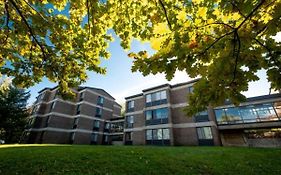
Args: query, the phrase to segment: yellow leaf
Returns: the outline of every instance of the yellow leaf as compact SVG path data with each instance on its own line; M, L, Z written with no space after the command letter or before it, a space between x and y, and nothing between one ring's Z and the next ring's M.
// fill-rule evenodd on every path
M233 20L237 20L240 19L241 15L237 12L233 14L232 17Z
M218 17L221 15L220 9L219 11L217 7L213 12L212 14Z
M156 38L153 38L150 40L151 44L151 48L155 50L160 50L161 48L161 44L162 44L160 39Z
M186 21L184 24L185 29L186 28L190 27L191 23L190 21Z
M153 33L162 35L163 34L169 33L170 31L166 23L158 23L154 28Z
M197 5L198 4L202 3L204 0L192 0L193 3Z
M208 11L207 7L199 7L198 11L198 15L204 19L205 21L207 18L207 9Z
M177 18L178 20L185 21L187 16L186 12L183 10L179 12L177 16Z
M201 25L202 21L202 20L198 18L196 19L195 20L195 25L197 26Z

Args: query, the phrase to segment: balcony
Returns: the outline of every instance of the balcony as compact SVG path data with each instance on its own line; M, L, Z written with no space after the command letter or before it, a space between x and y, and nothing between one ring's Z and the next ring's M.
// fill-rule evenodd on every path
M146 103L146 107L149 107L163 104L167 104L167 99L162 99L164 100L161 100L149 102Z

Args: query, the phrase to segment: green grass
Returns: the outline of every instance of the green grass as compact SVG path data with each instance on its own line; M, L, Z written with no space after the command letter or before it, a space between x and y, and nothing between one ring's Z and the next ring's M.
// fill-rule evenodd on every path
M267 174L271 175L276 174L281 175L281 149L244 148L220 147L169 147L135 146L90 146L50 145L22 145L18 146L13 145L9 146L0 146L0 175L11 174L26 174L30 175L35 174L84 174L127 174L131 175L138 174L178 174L180 175L187 174Z

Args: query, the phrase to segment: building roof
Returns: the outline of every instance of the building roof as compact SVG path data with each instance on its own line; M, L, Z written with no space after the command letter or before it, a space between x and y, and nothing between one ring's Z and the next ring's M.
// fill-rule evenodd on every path
M281 98L281 93L276 93L278 94L272 94L259 96L247 98L247 99L244 103L250 102L254 102L264 100L272 99L277 98ZM225 105L230 105L232 104L231 101L227 101L226 100ZM241 104L243 105L243 101ZM221 107L223 106L218 106Z
M149 88L143 90L141 91L145 92L158 89L162 88L167 87L173 88L182 86L193 83L199 80L198 78L187 82L180 83L173 85L167 84L169 83L164 84ZM126 97L125 98L126 100L129 99L141 96L144 94L142 93L140 93L138 94Z

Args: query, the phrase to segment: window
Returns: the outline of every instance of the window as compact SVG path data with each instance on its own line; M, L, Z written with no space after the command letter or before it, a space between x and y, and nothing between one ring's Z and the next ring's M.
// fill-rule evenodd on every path
M152 101L151 96L151 94L147 94L149 95L146 95L146 103L150 103Z
M108 142L108 135L105 135L104 138L104 142Z
M98 99L98 100L97 104L102 105L104 104L104 97L99 96Z
M208 112L207 111L203 111L198 113L195 115L195 122L204 122L209 121Z
M110 123L105 123L105 129L108 129L106 130L110 129Z
M127 128L132 128L134 123L134 116L127 116L126 119L126 124Z
M213 138L212 134L211 127L199 127L201 128L197 128L197 132L199 140L200 139L212 139Z
M146 130L146 140L152 140L152 130Z
M77 105L76 110L76 115L79 115L81 111L81 105Z
M152 110L148 110L150 111L145 111L146 119L147 120L151 120L152 118Z
M51 105L50 112L53 111L56 105L56 102L53 102Z
M245 123L246 122L256 122L257 120L257 114L254 109L254 106L250 105L251 106L247 106L241 107L239 109L240 115L241 115Z
M93 127L95 128L99 128L100 126L100 121L96 120L94 122L94 126Z
M158 109L145 111L146 123L148 125L159 124L164 123L168 123L168 108L162 108Z
M80 95L79 101L83 101L84 100L85 92L81 92Z
M255 105L255 108L258 115L260 119L260 120L264 121L265 120L277 120L275 119L279 120L278 119L275 112L273 107L271 103L266 103L268 104L263 104Z
M162 91L161 91L149 94L146 95L146 106L153 106L167 103L167 94L166 90Z
M165 145L169 145L170 143L170 129L166 128L162 129L152 129L146 130L146 143L148 144Z
M235 122L240 121L242 121L242 119L239 113L239 112L238 108L234 107L236 108L229 108L225 109L226 117L226 121L230 122L235 121Z
M94 133L92 133L91 136L91 142L97 142L98 136L98 134Z
M129 101L128 104L128 109L133 109L134 107L134 101Z
M189 86L187 89L188 93L193 93L194 87L193 86Z
M102 113L102 109L97 107L96 110L96 117L101 117Z
M226 115L224 109L216 109L215 111L216 119L219 125L220 124L226 124L227 122Z
M79 119L77 118L75 118L73 124L73 129L76 129L77 128Z

